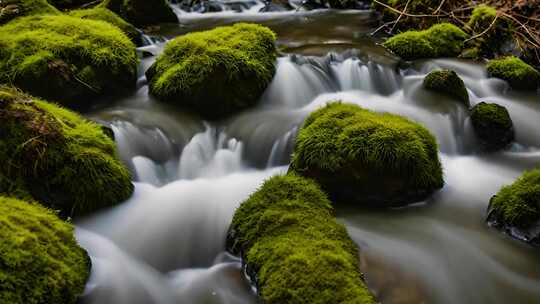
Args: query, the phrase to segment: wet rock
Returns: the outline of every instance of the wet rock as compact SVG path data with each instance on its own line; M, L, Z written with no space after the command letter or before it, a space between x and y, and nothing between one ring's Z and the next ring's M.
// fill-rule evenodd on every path
M456 98L466 106L469 107L469 98L467 90L463 81L457 74L455 71L449 70L439 70L430 72L424 79L423 85L426 89L447 95Z
M497 104L481 102L471 109L471 120L474 131L483 148L488 151L494 151L507 148L514 139L514 130L513 123L506 108Z
M524 62L519 58L510 56L508 57L498 59L490 60L486 66L487 71L490 77L494 77L502 79L508 82L513 89L522 90L537 90L540 84L540 73L536 69Z

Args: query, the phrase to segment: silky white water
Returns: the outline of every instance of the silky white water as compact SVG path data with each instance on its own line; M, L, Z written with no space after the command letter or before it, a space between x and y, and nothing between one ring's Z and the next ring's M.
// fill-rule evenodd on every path
M138 89L133 94L88 114L91 118L111 123L122 159L135 175L135 192L132 198L116 207L77 220L77 236L82 246L88 250L93 262L92 274L82 301L91 304L172 303L257 303L254 293L242 272L240 260L224 253L226 231L236 207L268 177L286 172L294 146L294 140L304 118L312 111L331 101L350 102L375 111L399 114L425 125L437 137L446 183L444 188L426 201L410 207L392 210L361 210L353 206L337 208L338 218L347 225L350 235L361 248L361 260L368 284L383 303L533 303L540 295L540 255L537 250L517 242L487 227L484 221L489 198L503 185L510 183L525 170L540 166L540 93L513 93L503 81L487 78L484 68L479 64L451 59L430 60L403 66L364 35L371 30L368 13L335 12L330 11L296 16L289 14L254 19L270 26L278 33L278 45L288 51L277 60L277 73L256 107L220 122L208 122L172 106L157 102L150 96L143 76ZM426 73L437 68L452 68L464 79L473 105L482 101L498 103L507 107L515 126L516 142L506 151L493 154L480 153L464 106L444 96L423 90L421 84ZM191 16L181 29L167 32L170 37L187 31L251 18L249 14L236 17L216 15ZM143 71L155 58L145 58L140 66Z

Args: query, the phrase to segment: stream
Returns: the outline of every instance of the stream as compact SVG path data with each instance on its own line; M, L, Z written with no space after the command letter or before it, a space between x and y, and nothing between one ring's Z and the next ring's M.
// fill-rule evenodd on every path
M369 35L378 25L369 11L341 11L327 10L257 13L260 3L254 2L244 12L188 13L174 7L181 21L180 25L161 28L160 34L169 39L185 33L241 21L262 23L277 33L280 54L275 77L256 107L219 122L209 122L173 106L158 102L148 94L144 71L155 59L155 55L142 58L137 89L131 94L88 111L87 117L110 124L114 132L121 159L133 173L135 188L132 198L117 206L77 220L77 239L90 254L93 264L92 273L82 299L83 304L169 304L258 303L255 293L242 271L241 260L225 252L226 231L236 207L272 175L286 173L297 131L309 113L330 101L339 100L374 110L399 114L425 125L438 138L446 185L426 201L404 208L388 210L366 210L350 207L338 207L337 215L361 250L361 262L368 285L382 303L532 303L540 297L540 252L487 227L484 221L489 198L503 185L509 184L525 170L540 165L540 93L513 93L502 80L488 79L483 65L455 59L420 60L409 65L401 63L377 44L380 40ZM499 103L508 109L516 130L516 142L506 151L493 154L479 152L465 106L438 94L422 89L423 76L435 68L452 68L464 79L473 105L483 101ZM140 48L141 52L156 55L163 49L164 41Z

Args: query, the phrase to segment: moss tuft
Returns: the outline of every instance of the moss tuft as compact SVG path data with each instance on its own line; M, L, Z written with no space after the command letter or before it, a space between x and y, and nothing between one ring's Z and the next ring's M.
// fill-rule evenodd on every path
M139 27L153 25L163 23L178 23L178 18L166 0L104 0L101 5L101 6L109 9L116 13L134 25Z
M0 27L0 83L12 84L34 95L61 102L85 101L97 96L116 91L121 88L130 88L135 85L137 64L138 60L134 45L119 29L103 21L85 20L69 16L58 16L47 15L20 18Z
M40 303L75 304L83 291L90 272L90 260L84 249L80 248L74 237L74 227L69 223L62 221L52 212L41 206L6 197L0 197L0 237L2 241L0 247L0 303L10 304L23 303Z
M365 205L384 206L393 206L406 204L424 199L435 190L443 186L442 170L439 160L436 140L426 128L405 118L387 113L375 113L351 104L332 103L314 112L306 119L302 128L298 134L290 170L317 180L333 199L339 202L357 203Z
M456 72L451 70L438 70L430 72L424 79L423 85L426 89L448 95L457 99L462 102L465 106L469 107L469 98L467 90L465 85L462 79L458 76Z
M454 57L460 54L464 46L464 42L468 35L456 26L448 23L441 23L433 26L426 30L420 31L408 31L394 36L388 39L383 45L397 55L406 60L412 60L424 58L447 57Z
M348 235L346 229L332 217L333 210L330 203L323 193L313 181L293 175L273 177L266 181L262 187L241 204L235 213L229 232L229 243L234 252L242 255L249 274L257 286L259 295L264 303L308 303L312 304L335 303L376 303L363 281L359 268L357 248Z
M506 108L497 104L481 102L473 107L471 114L471 120L475 133L477 136L484 149L491 151L502 149L508 146L514 139L514 132L513 123Z
M275 72L274 62L276 58L275 35L270 29L260 25L239 23L232 26L219 27L209 31L192 33L176 38L168 43L164 51L146 73L151 93L163 101L174 102L192 109L207 118L213 119L220 118L255 104L271 80Z
M478 35L479 36L469 43L470 47L478 50L478 56L491 56L499 52L505 43L509 41L512 37L510 29L510 23L504 18L500 16L497 16L497 10L493 7L485 5L478 5L473 11L467 25L472 31L474 35Z
M50 208L60 210L63 216L72 216L86 213L124 201L131 196L133 189L130 174L117 158L115 144L102 130L100 126L84 119L75 113L24 94L6 87L0 87L1 96L9 96L1 99L0 116L0 157L5 165L0 170L0 190L10 195L26 198L30 195L36 200Z
M540 83L540 72L539 72L531 66L527 64L517 57L510 56L505 58L490 60L486 67L489 76L503 79L503 80L507 81L512 88L520 90L536 90Z
M78 18L94 20L99 20L107 22L121 29L130 39L136 43L140 43L140 34L136 28L132 25L121 18L116 14L108 9L101 7L95 7L97 8L76 10L69 12L70 15Z
M505 186L491 199L490 206L497 219L505 225L513 226L521 228L527 228L540 219L540 169L537 169L526 172L512 184Z

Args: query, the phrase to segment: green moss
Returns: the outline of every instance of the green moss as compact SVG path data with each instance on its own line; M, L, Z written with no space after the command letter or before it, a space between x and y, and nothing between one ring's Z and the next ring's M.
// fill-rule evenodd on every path
M436 140L427 129L402 117L387 113L375 113L351 104L332 103L312 113L306 120L297 138L290 170L317 180L332 198L340 202L357 203L365 205L371 204L377 206L401 205L424 199L435 190L443 186L442 170L438 157L438 150Z
M495 8L485 5L478 5L473 11L470 19L467 25L472 31L474 36L479 36L468 43L469 47L477 49L479 56L492 56L500 51L504 44L509 41L512 37L510 29L510 23L503 16L497 16L497 11Z
M0 25L8 22L18 17L40 14L57 14L61 13L57 10L45 0L5 0L0 2Z
M376 303L363 281L359 268L357 248L348 235L346 229L332 217L333 210L329 201L313 181L292 175L276 176L266 181L262 187L248 198L236 211L231 225L229 242L235 253L241 253L247 266L248 273L255 281L260 297L264 303L308 303L312 304L335 303Z
M177 23L178 19L166 0L104 0L100 6L108 8L136 26L145 26L163 23Z
M275 39L275 34L267 28L259 25L238 23L232 26L219 27L209 31L192 33L176 38L168 43L164 51L146 73L151 93L162 100L176 103L194 110L207 118L219 118L248 107L256 103L271 80L275 72L274 62L276 58Z
M11 83L32 94L52 100L64 102L85 101L106 93L115 92L123 88L130 88L135 85L137 64L138 60L134 44L117 28L103 21L85 20L69 16L54 16L33 16L20 18L0 27L0 83Z
M388 39L383 45L397 55L406 60L412 60L424 58L447 57L454 57L460 54L464 46L464 42L468 35L456 26L448 23L441 23L433 26L426 30L420 31L408 31L394 36Z
M24 194L28 193L36 200L47 206L61 211L63 215L68 216L83 214L124 201L132 194L133 188L129 172L118 160L114 142L104 133L99 125L84 119L77 114L52 104L37 99L6 87L0 87L1 96L14 96L1 100L0 115L0 157L5 165L0 170L1 182L0 189L5 193L26 198Z
M473 107L471 111L471 121L475 132L484 149L491 151L498 150L507 147L514 139L514 132L513 123L506 108L497 104L481 102Z
M90 261L84 249L80 248L74 237L74 227L69 223L62 221L51 211L38 205L29 203L6 197L0 197L0 237L2 241L0 245L0 303L7 304L17 304L21 303L30 304L50 303L61 304L76 304L79 296L83 291L90 272Z
M65 10L77 8L88 5L91 5L96 0L48 0L48 2L57 8L63 10Z
M129 23L125 21L116 14L108 9L101 7L97 7L90 9L84 9L71 11L69 14L72 16L84 19L99 20L107 22L119 28L133 41L137 43L140 39L140 34L134 26Z
M500 78L508 82L512 88L520 90L533 90L537 89L540 83L540 73L531 66L516 57L511 56L498 59L490 60L486 67L488 73L490 77Z
M456 98L468 107L469 105L469 98L467 90L463 81L457 74L455 71L449 70L437 70L429 73L424 79L423 84L424 88L454 97Z
M491 200L490 206L497 215L498 219L505 224L522 228L527 228L540 219L540 168L526 172L512 184L504 187Z

